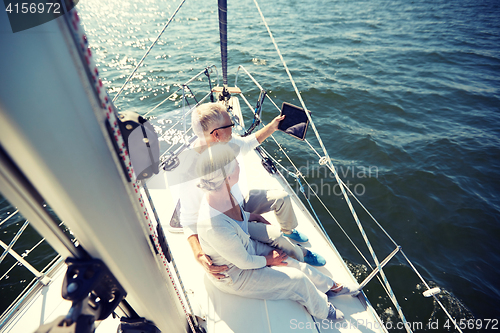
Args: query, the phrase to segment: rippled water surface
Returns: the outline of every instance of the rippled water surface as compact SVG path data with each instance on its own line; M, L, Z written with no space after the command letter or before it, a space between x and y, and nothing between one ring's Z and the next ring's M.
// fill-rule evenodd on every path
M443 289L439 297L456 318L479 319L499 318L500 240L499 214L500 114L500 3L496 1L293 1L277 0L260 4L270 28L340 175L404 251L427 280ZM220 72L217 11L216 3L188 0L116 103L120 110L132 109L144 114L176 89L175 85L185 81L208 65L216 64ZM77 6L110 96L114 96L177 6L180 1L109 1L83 0ZM252 0L229 2L229 83L233 85L237 65L244 65L279 105L283 102L299 103ZM318 165L318 158L302 144L280 133L275 136L285 144L286 150L319 192L338 221L369 258L362 239L333 178ZM386 272L409 321L427 322L435 320L445 321L445 317L433 301L422 297L423 287L402 256L387 265ZM366 264L317 200L312 201L328 233L357 276L366 277ZM381 260L395 247L360 208L356 206L369 237ZM395 320L396 316L380 286L372 282L365 288L371 301L385 320ZM239 77L238 86L251 89L248 98L253 105L256 101L256 90L247 78ZM269 121L278 113L268 101L264 103L264 120ZM274 144L268 141L265 145L278 159L285 160ZM173 109L165 106L154 110L154 116ZM307 137L315 147L319 147L311 129ZM9 242L10 231L0 235ZM0 219L6 215L6 208L0 211Z

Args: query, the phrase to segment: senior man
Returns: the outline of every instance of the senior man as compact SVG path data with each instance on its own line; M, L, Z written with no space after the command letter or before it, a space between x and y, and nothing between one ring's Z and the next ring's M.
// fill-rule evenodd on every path
M185 177L183 189L180 195L180 220L189 243L198 262L209 272L216 277L220 278L224 276L222 272L228 267L213 265L211 260L203 251L200 245L196 228L200 204L204 193L196 185L194 168L201 153L214 142L230 142L240 147L240 157L255 148L277 130L280 121L284 119L284 116L277 116L267 125L254 134L244 137L232 135L232 129L234 125L224 105L219 103L207 103L199 106L192 112L192 126L194 132L198 137L184 156L185 170ZM245 187L241 180L231 188L231 193L245 211L250 212L249 234L253 239L284 250L290 256L314 266L324 266L326 262L323 257L290 241L291 238L297 242L308 242L308 237L296 230L298 222L294 213L289 195L283 190L265 189L251 190L244 197L241 187ZM273 226L260 215L273 210L281 228ZM240 165L244 167L241 160Z

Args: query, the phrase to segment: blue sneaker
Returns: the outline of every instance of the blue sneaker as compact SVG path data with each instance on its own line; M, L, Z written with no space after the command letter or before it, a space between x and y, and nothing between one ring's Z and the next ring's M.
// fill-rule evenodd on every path
M328 303L328 307L329 306L327 319L334 321L339 321L344 319L344 315L340 310L336 309L334 305L330 303Z
M311 251L307 250L305 251L307 251L304 257L304 262L312 266L319 266L317 267L323 266L326 264L326 260L320 255Z
M289 238L298 242L306 242L308 241L308 237L301 233L295 229L293 229L291 234L289 234L283 233L284 236L289 237Z

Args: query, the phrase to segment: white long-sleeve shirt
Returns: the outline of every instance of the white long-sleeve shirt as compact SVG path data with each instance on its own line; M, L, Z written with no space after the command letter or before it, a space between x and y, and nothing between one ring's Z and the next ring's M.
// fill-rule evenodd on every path
M184 159L182 164L186 166L186 170L183 174L182 184L180 188L180 221L184 229L184 233L187 238L194 234L198 234L197 227L198 216L201 202L204 195L204 191L197 187L200 179L195 176L196 163L201 155L194 149L190 149L184 153ZM231 188L231 192L239 204L243 205L244 195L247 191L245 172L244 164L241 157L257 147L259 143L254 134L247 137L242 137L233 135L230 143L237 144L240 148L240 153L237 158L240 168L240 181Z
M216 265L228 265L227 273L235 282L241 270L256 269L262 268L266 266L266 258L261 255L257 255L254 242L246 232L249 217L250 213L241 210L243 217L243 221L241 222L234 220L226 215L210 206L204 197L200 205L198 224L198 231L200 243L205 253L210 256L212 262Z

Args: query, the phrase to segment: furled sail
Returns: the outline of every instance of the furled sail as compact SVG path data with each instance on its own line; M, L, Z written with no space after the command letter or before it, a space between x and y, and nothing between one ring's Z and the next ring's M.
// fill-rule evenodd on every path
M226 87L228 83L227 76L227 0L218 0L218 5L219 25L220 37L221 55L221 59L223 75L223 83Z

